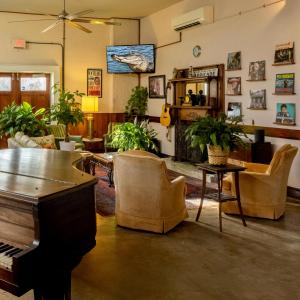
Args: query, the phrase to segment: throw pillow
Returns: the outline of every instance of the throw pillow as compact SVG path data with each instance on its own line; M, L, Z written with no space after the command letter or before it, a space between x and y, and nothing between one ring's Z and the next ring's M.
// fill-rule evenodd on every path
M55 139L54 135L48 135L46 136L36 137L32 137L31 139L43 148L52 149L56 149Z

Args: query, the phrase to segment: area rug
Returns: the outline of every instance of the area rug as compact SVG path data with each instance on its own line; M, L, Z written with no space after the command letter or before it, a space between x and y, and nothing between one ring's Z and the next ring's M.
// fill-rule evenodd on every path
M96 186L96 207L97 213L103 216L111 216L115 214L115 191L113 186L109 187L107 175L106 171L100 167L96 167L95 175L98 179L98 183ZM185 175L187 187L186 203L187 209L195 209L199 204L199 198L201 197L202 185L202 181L198 179L186 176ZM171 180L181 175L179 173L169 170L168 171L168 175ZM207 184L206 192L211 192L215 191L215 186L212 184Z

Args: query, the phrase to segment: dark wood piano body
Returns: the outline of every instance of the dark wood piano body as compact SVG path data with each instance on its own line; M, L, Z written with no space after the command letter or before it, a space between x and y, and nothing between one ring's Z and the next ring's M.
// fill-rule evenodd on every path
M76 165L82 157L77 153L53 150L35 149L6 149L0 151L0 241L24 250L12 257L12 264L9 268L2 266L0 258L0 288L19 296L31 289L44 290L48 289L53 291L55 286L58 290L63 279L69 280L70 272L79 262L83 255L92 249L95 245L96 225L94 184L98 181L94 177L77 169ZM63 282L61 288L66 288ZM55 299L61 299L59 295Z

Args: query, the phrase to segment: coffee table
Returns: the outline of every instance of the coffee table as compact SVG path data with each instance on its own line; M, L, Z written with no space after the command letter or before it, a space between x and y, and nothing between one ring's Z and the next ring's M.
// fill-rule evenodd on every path
M90 161L92 175L95 175L95 166L99 166L106 170L107 171L107 175L110 188L113 184L113 156L114 156L118 153L116 152L108 152L106 153L94 153L93 156Z

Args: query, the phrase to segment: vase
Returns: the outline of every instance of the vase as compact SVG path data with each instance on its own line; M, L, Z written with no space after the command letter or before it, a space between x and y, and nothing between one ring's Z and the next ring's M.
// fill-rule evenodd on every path
M60 146L60 150L67 151L74 151L75 149L75 143L77 142L73 141L68 142L62 141L59 142Z
M207 145L208 155L208 163L212 165L225 165L227 164L227 160L229 155L229 151L227 150L222 150L221 146Z

